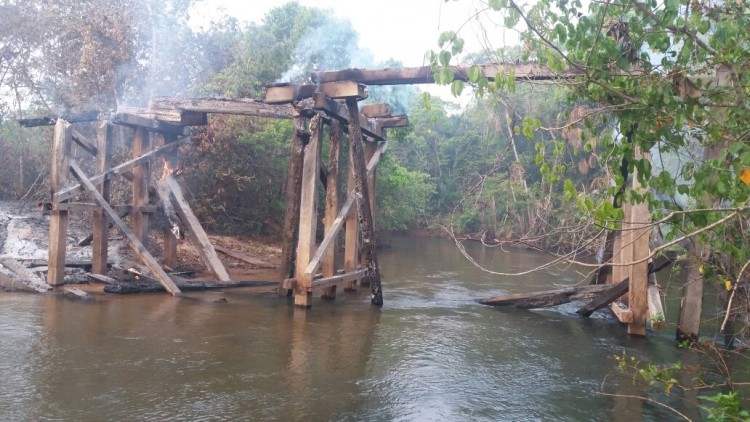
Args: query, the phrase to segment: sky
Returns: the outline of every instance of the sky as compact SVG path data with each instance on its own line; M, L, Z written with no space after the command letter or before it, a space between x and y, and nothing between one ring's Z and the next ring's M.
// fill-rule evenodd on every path
M429 64L424 59L426 51L438 49L437 41L440 33L450 30L455 31L462 27L459 33L465 39L467 51L476 51L482 48L482 31L477 20L472 18L480 8L485 8L486 2L479 0L368 0L297 0L301 5L332 10L335 16L350 20L359 34L359 46L372 52L377 62L392 58L399 60L406 66L420 66ZM282 0L200 0L191 12L191 23L197 27L227 15L245 22L259 22L268 10L287 2ZM503 41L496 38L502 31L493 31L493 46L498 47ZM485 17L484 26L493 25Z

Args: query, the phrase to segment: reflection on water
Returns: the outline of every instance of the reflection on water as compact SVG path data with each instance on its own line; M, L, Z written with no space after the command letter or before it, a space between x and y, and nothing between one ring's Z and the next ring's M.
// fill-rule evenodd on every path
M61 297L0 293L0 414L3 420L305 420L628 420L664 418L663 410L636 402L593 395L606 375L616 370L612 357L628 347L631 353L658 361L676 360L673 345L667 337L653 336L647 340L630 338L619 324L604 315L585 320L574 315L575 305L542 311L499 310L474 304L473 299L511 291L530 291L580 279L573 271L508 278L487 275L468 265L450 242L430 239L397 238L380 256L386 304L381 310L371 306L365 289L355 294L340 294L334 303L315 299L312 311L297 311L275 296L249 296L231 291L223 292L229 303L211 303L209 294L195 296L209 300L175 299L167 295L105 296L92 303L69 301ZM509 272L544 263L544 256L517 252L505 254L470 247L481 262Z

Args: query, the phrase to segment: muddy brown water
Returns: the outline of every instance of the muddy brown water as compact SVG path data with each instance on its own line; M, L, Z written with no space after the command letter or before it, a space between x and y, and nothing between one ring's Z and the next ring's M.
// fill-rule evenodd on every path
M5 420L398 420L573 420L670 420L674 417L662 408L637 401L595 395L607 376L618 372L612 356L628 348L630 354L662 363L680 359L669 332L652 334L647 340L628 337L626 330L610 317L578 318L572 305L544 311L499 310L475 304L472 299L512 291L532 291L580 279L572 270L514 278L486 275L466 263L449 240L394 238L389 249L380 252L386 304L381 310L370 306L367 292L343 294L334 303L315 299L312 310L300 311L274 296L237 292L209 293L178 299L160 294L123 297L102 295L92 302L71 301L58 295L43 296L0 292L0 419ZM470 245L478 260L498 269L518 270L542 263L546 257L526 252L499 253ZM626 382L619 386L604 383L609 392L642 393ZM214 296L227 297L227 303L210 303Z

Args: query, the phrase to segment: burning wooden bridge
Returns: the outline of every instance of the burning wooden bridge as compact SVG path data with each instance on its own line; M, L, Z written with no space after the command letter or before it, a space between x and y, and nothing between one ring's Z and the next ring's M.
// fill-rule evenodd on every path
M268 87L264 101L245 99L191 99L155 98L148 109L121 110L113 115L84 116L83 121L100 120L96 140L88 140L74 128L75 118L39 119L31 124L54 124L52 190L48 284L59 285L63 280L68 213L82 210L93 210L93 273L107 272L107 235L110 221L123 232L132 250L164 288L175 296L182 291L148 250L149 216L161 207L170 219L185 228L208 268L220 281L229 281L229 277L200 224L191 211L177 183L171 175L155 181L151 176L151 160L173 153L189 140L187 126L207 125L207 114L214 113L293 119L293 128L286 194L286 208L283 232L283 248L278 290L281 295L294 294L294 303L301 307L310 307L313 291L322 291L323 297L334 298L338 287L353 289L357 283L371 286L373 304L380 306L383 302L380 273L373 236L375 209L374 190L378 161L387 148L385 129L408 125L407 116L394 116L387 104L358 105L367 95L366 85L387 85L433 83L432 68L416 68L373 70L352 69L314 74L312 85L279 85ZM647 319L658 317L658 288L648 283L649 227L646 205L626 205L621 234L614 241L611 270L606 277L613 287L598 287L582 297L598 296L592 306L599 308L609 305L620 320L628 325L630 333L645 335ZM512 75L519 81L566 79L581 76L575 69L559 75L535 64L493 65L480 66L481 73L492 80L498 75ZM113 166L111 153L113 124L132 128L132 160ZM111 205L109 182L116 176L121 176L132 183L132 204ZM96 176L89 176L70 156L72 142L95 158ZM325 188L324 238L320 244L316 244L318 188ZM165 233L164 266L175 268L177 239L171 230ZM349 172L344 176L339 166L345 132L348 136ZM337 268L338 241L342 230L344 242L343 268ZM467 79L468 68L452 68L457 79ZM78 194L86 194L94 203L75 202ZM687 306L687 313L700 316L700 306ZM149 201L149 191L156 191L160 200L158 204ZM327 163L322 155L324 141L329 143ZM122 218L129 213L132 220L131 226L126 225ZM625 294L627 305L613 301ZM346 188L343 203L338 200L341 188Z

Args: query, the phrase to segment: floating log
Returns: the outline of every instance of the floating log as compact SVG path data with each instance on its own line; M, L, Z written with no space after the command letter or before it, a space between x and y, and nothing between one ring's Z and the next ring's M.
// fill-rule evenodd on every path
M588 317L595 311L606 307L629 291L629 278L626 279L616 284L605 284L599 286L606 286L609 288L602 292L591 301L575 312L583 316Z
M529 309L550 307L578 300L589 300L613 288L609 285L586 285L584 286L576 286L539 292L527 293L506 294L484 299L478 299L477 302L481 304L500 307L513 306L519 309Z
M279 286L277 281L262 281L210 282L176 281L177 286L184 291L201 291L208 290L247 287ZM161 293L166 291L162 285L156 282L143 280L131 282L120 282L116 284L109 284L105 286L103 290L105 293L118 294Z
M217 251L245 262L258 267L263 268L269 268L274 269L278 267L278 266L247 255L240 252L234 251L217 245L213 248Z

